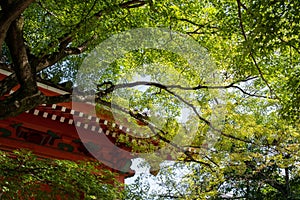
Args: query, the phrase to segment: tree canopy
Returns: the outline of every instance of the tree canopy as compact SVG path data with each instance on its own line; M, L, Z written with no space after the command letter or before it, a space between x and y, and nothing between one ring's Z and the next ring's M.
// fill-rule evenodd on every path
M0 163L0 175L1 179L0 188L0 195L1 199L47 199L51 200L60 198L61 199L97 199L101 198L110 199L120 199L124 198L125 194L122 190L122 185L113 177L116 175L107 169L103 170L101 166L98 162L75 162L63 160L58 160L39 158L30 152L22 150L23 151L16 151L12 154L3 152L1 150Z
M227 0L195 1L170 0L166 1L152 0L107 1L89 0L85 1L21 0L1 0L0 5L0 23L1 67L13 73L1 81L0 119L15 116L40 104L49 104L72 100L72 94L50 97L44 95L38 90L37 81L56 85L67 90L76 89L85 83L76 83L76 75L90 73L89 67L101 63L86 61L91 58L89 53L115 35L138 28L163 28L170 31L170 38L176 47L176 37L184 37L197 43L202 49L194 52L186 50L186 55L167 49L153 47L133 49L125 53L119 52L121 56L106 65L94 80L98 87L94 92L94 100L99 107L110 107L116 115L133 120L138 119L148 125L138 131L151 134L155 133L158 149L168 145L175 149L176 159L189 163L198 163L199 167L190 176L190 186L198 189L187 194L191 196L179 198L207 198L224 199L223 194L229 193L238 198L254 199L259 197L265 199L297 199L299 195L299 144L300 74L299 59L300 1L278 0L235 1ZM148 151L132 141L131 146L139 151ZM19 83L21 88L14 92L9 91ZM149 111L151 116L140 115ZM199 62L190 63L196 57ZM144 41L137 38L132 38L136 41Z

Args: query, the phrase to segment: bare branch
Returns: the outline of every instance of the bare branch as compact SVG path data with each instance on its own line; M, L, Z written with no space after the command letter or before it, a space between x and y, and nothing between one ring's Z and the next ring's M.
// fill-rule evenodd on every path
M109 83L105 82L97 86L101 87L105 85L111 85L106 89L104 90L99 92L99 97L101 97L107 94L112 92L116 89L132 87L138 86L139 85L154 86L166 91L167 92L177 98L186 105L192 109L195 114L196 114L200 121L202 121L207 125L214 131L218 132L219 133L223 136L236 140L237 140L248 143L253 143L253 142L249 140L236 137L232 135L227 134L222 131L217 129L213 126L211 122L201 116L194 105L190 103L183 98L179 95L169 89L176 88L188 90L195 90L203 88L212 88L210 89L226 88L233 87L233 83L227 86L210 86L212 87L205 86L201 86L201 85L194 87L183 87L180 85L166 85L168 86L159 83L153 82L139 81L137 82L120 84L114 85L110 82Z
M190 107L200 120L204 122L207 125L214 131L220 133L221 135L232 139L241 141L247 143L253 143L252 141L236 137L232 135L227 134L220 130L214 127L212 123L206 119L201 116L194 105L190 103L185 100L179 95L167 89L164 90L166 91L178 98L181 101L189 107Z
M199 85L192 87L186 87L179 85L164 85L156 82L142 81L120 84L115 85L110 82L104 82L101 84L97 85L98 89L104 86L109 86L104 90L100 90L101 94L105 95L114 91L115 89L128 88L144 85L145 86L153 86L162 89L177 89L189 91L193 90L208 89L222 89L235 88L239 90L243 93L249 96L260 98L265 98L270 99L269 97L261 95L252 94L247 92L240 87L234 84L250 81L258 77L251 77L244 80L242 80L236 81L228 85L222 86L215 86Z

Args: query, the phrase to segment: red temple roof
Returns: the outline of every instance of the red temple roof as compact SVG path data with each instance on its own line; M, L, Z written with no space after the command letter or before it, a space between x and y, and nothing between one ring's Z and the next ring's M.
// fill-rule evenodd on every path
M115 150L116 139L117 135L122 134L126 135L130 130L124 126L115 123L111 116L106 112L96 111L93 105L86 103L76 103L76 110L72 110L72 102L67 103L63 103L48 105L44 104L40 105L33 109L25 112L15 117L11 117L0 121L0 150L11 151L17 149L23 148L31 150L36 154L42 157L71 160L75 161L80 160L95 159L93 155L86 148L94 145L94 153L100 153L102 158L114 165L119 165L114 169L120 169L125 173L119 177L122 182L126 176L132 176L134 172L129 169L131 163L127 162L134 157L130 154L121 154L117 156L111 153ZM38 82L39 90L45 95L50 96L67 94L67 92ZM0 81L11 73L0 69ZM78 133L78 129L87 134L83 139ZM121 149L131 150L122 144L118 144ZM18 86L12 89L14 90L18 89ZM122 155L126 157L121 159Z

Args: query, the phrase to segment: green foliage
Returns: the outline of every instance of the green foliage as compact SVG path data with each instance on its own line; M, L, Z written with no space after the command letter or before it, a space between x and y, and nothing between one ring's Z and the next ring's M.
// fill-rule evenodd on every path
M122 187L114 178L114 174L108 170L100 169L101 164L94 162L87 161L85 162L75 162L64 160L54 160L39 158L30 152L26 151L16 151L12 154L3 152L1 150L0 161L0 185L1 199L47 199L51 200L59 197L62 199L80 199L84 196L84 199L119 199L123 198L123 193L120 191Z
M223 74L222 78L224 85L251 77L258 77L244 83L236 84L246 92L233 88L226 91L225 96L224 117L222 129L224 135L218 137L211 149L193 157L198 161L204 161L212 164L216 170L212 170L201 167L200 173L192 175L197 181L189 183L190 189L182 199L196 197L202 200L208 196L218 199L222 199L222 195L229 193L233 197L242 197L250 199L295 199L299 196L298 191L299 169L298 165L299 153L299 61L298 38L299 32L298 25L299 15L293 11L299 7L298 3L283 1L262 1L244 2L239 6L237 1L202 1L204 2L191 4L185 3L178 4L174 2L167 12L163 7L159 9L163 14L170 26L175 30L179 30L192 36L203 46L207 49L216 64L216 69ZM119 62L125 69L123 74L128 74L126 66L128 63L128 69L136 71L147 69L147 65L152 62L168 66L169 73L177 74L171 71L176 61L172 55L158 51L158 58L152 49L152 52L142 51L142 57L135 52L125 58ZM198 98L196 103L195 97L183 96L196 106L201 106L201 115L210 118L212 110L210 95L213 90L196 92ZM140 106L141 110L149 105L151 95L155 89L147 89L151 92L140 100L140 94L132 93L135 106ZM209 130L199 125L199 130L192 146L202 148ZM186 85L193 86L199 83L203 83L199 77L195 77L196 70L192 69L186 77L191 79ZM167 96L155 96L162 101L167 101L166 106L177 108L179 104L171 104ZM153 75L161 74L155 70L164 69L162 66L153 69ZM175 91L182 96L186 91ZM200 185L205 188L196 190ZM186 66L182 61L179 66ZM175 129L169 128L170 133ZM206 175L212 179L204 178ZM168 180L172 186L172 180ZM170 111L175 114L175 110Z
M300 55L299 45L300 17L299 13L300 2L283 0L261 0L251 1L215 0L205 1L164 0L146 1L140 6L126 7L123 1L99 1L95 0L79 1L63 1L43 0L31 4L22 15L25 21L23 34L31 57L40 59L86 45L84 51L62 56L40 73L41 78L57 83L67 80L73 80L84 59L93 48L114 34L135 28L166 27L194 39L205 50L183 57L171 51L153 48L132 50L115 60L100 72L100 77L93 74L93 84L100 84L106 81L114 85L128 83L140 80L158 82L164 85L178 85L185 87L208 86L197 89L168 88L152 86L141 86L144 88L122 87L100 98L137 113L151 110L151 116L147 119L162 130L164 138L156 146L163 147L178 134L176 141L192 149L189 155L181 149L174 148L182 154L178 159L191 163L191 172L183 182L187 185L185 193L179 195L183 199L203 199L207 198L222 199L224 195L229 194L234 198L257 199L297 199L299 195L299 150L300 128L299 124L300 94ZM13 170L24 170L18 162L27 161L23 154L22 160L5 161L6 157L0 157L9 168L0 172L4 176L9 174L14 180L26 183L23 189L2 180L4 195L15 194L17 190L27 195L30 184L50 177L58 193L80 191L78 185L63 183L67 188L59 191L60 182L72 179L61 180L64 174L57 173L56 169L66 170L68 165L64 162L63 169L59 168L58 160L49 162L51 172L45 174L37 169L38 159L29 162L28 166L36 176L28 174L17 176ZM132 129L136 129L144 136L152 132L147 126L140 127L136 119L128 114L111 109L110 112L132 124ZM156 148L146 140L143 145L132 139L131 144L126 136L118 137L118 142L124 142L136 151L149 152ZM87 191L99 191L112 190L108 185L102 187L75 182ZM11 57L6 46L3 46L3 54L7 57L6 62L11 64ZM189 63L189 59L198 58L202 57L195 67ZM172 187L176 176L169 176L168 187ZM215 77L207 77L205 72L213 70ZM86 64L98 67L97 59ZM201 55L206 53L210 55L209 61ZM79 172L71 170L71 172L82 176ZM150 189L147 185L142 191ZM127 1L138 3L142 1ZM97 104L97 109L103 106ZM196 134L189 135L190 131ZM99 89L103 91L105 87Z

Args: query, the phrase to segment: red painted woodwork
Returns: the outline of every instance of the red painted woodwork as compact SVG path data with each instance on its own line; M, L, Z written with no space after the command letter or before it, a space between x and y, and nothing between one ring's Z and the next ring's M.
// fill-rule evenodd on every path
M120 165L119 168L124 167L129 163L122 163L119 158L115 158L111 152L115 150L111 148L110 142L115 143L116 139L110 135L106 135L102 132L101 140L99 140L99 133L97 128L100 126L104 132L109 129L108 125L112 119L110 115L97 113L92 105L83 103L76 104L77 111L72 110L72 102L49 105L41 105L27 112L25 112L15 117L11 117L4 120L0 120L0 150L11 151L22 148L31 150L36 154L41 157L57 159L65 159L74 161L95 159L87 150L84 144L94 145L100 148L95 150L100 153L104 159L117 165ZM60 95L67 92L65 92L39 83L39 88L42 93L48 96ZM79 124L74 124L74 116L78 117L82 114L91 116L89 121L83 121ZM132 171L125 173L119 173L116 178L123 183L125 178L134 174ZM83 141L78 134L76 128L78 128L88 135L90 136ZM0 72L0 80L6 77L8 72L4 74ZM118 134L124 134L121 129L116 130ZM133 158L127 154L126 154L127 160ZM94 121L99 117L101 121ZM13 90L15 90L20 86L16 86Z

